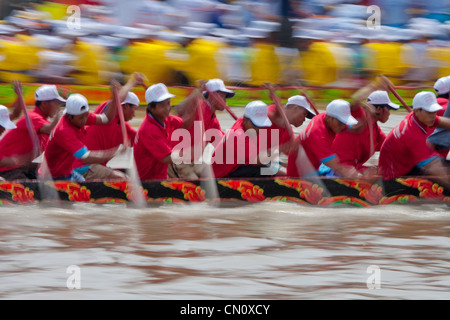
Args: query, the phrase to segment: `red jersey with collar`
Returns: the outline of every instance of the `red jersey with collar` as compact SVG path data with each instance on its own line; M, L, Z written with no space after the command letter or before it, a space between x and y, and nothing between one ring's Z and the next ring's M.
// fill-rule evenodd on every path
M119 145L123 143L122 128L121 128L119 115L117 112L115 118L110 123L102 125L90 125L85 127L86 131L83 140L88 150L106 150L118 147ZM127 122L125 122L125 126L130 144L129 146L133 145L137 131ZM104 113L106 107L110 101L105 101L96 108L94 112L96 114L100 114ZM75 160L74 167L76 168L87 165L82 160ZM106 163L102 164L106 166Z
M83 141L86 131L85 127L79 128L73 125L65 115L59 122L52 132L45 150L45 158L52 177L56 178L70 176L74 167L74 160L82 157L88 150ZM86 125L94 125L97 120L97 114L89 113Z
M203 148L203 142L207 143L211 142L215 148L220 141L220 139L224 134L221 128L221 126L215 114L211 111L211 107L208 101L202 100L200 104L202 114L200 115L197 108L194 121L190 128L186 129L189 133L190 140L191 144L191 161L197 160L201 157ZM212 134L204 134L209 130L214 130L217 132L209 132ZM216 137L215 141L212 137ZM208 141L212 139L214 141Z
M277 148L282 145L288 143L290 140L290 135L288 131L285 127L280 127L272 122L272 126L269 129L267 137L267 146L271 147L272 148ZM276 106L277 105L273 104L268 106L268 115L271 120L276 111ZM278 141L272 141L272 136L270 133L271 130L278 130L278 137L279 137Z
M384 180L392 179L403 176L409 173L415 166L422 167L440 155L427 146L426 139L434 130L439 120L438 116L433 127L427 127L418 121L413 112L410 112L405 119L390 132L382 146L379 159L379 170Z
M354 167L357 169L361 169L364 165L376 151L380 151L382 144L386 138L386 134L381 129L376 122L376 121L371 118L368 120L372 123L367 123L361 131L356 133L346 131L336 134L333 144L333 147L337 154L341 163ZM363 108L360 107L352 112L352 116L359 121L362 119L366 118L366 113Z
M122 128L121 130L120 119L118 112L116 112L115 118L108 124L99 126L95 125L86 127L85 143L89 150L105 150L114 148L118 146L123 143ZM129 142L132 146L134 142L137 130L132 127L128 122L125 122L125 125ZM107 106L110 101L106 101L101 104L95 109L94 114L100 114L104 113Z
M207 101L203 100L201 103L202 116L204 124L205 130L212 129L216 129L223 133L224 134L221 128L221 126L215 114L211 111L211 107ZM198 112L196 114L195 121L201 121L200 116ZM191 133L192 127L188 129Z
M25 155L33 152L33 147L26 122L25 115L23 115L16 123L17 128L9 130L6 133L0 141L1 157L8 157L16 155ZM48 140L49 134L39 133L39 132L42 127L49 122L39 107L35 107L35 109L27 113L33 125L35 131L39 139L41 150L44 150ZM0 167L0 171L12 170L18 168L18 167Z
M166 118L164 124L162 124L149 114L147 114L144 119L138 131L134 145L134 155L139 176L142 181L156 179L168 179L168 165L161 162L166 156L171 154L173 148L176 143L171 140L172 133L177 129L183 128L183 121L179 116L170 115Z
M258 135L250 136L246 134L243 124L243 118L239 118L235 123L230 130L228 130L220 142L216 147L212 157L212 168L216 178L222 178L226 177L243 165L257 164L258 148Z
M300 149L304 149L306 155L314 169L318 170L321 164L327 162L337 156L333 146L333 142L336 135L333 131L328 128L325 123L326 113L324 112L315 116L309 123L305 130L302 131L296 139L296 142L300 142L301 146ZM298 154L291 152L288 158L287 175L291 177L299 177L300 175L297 166L297 158Z
M444 116L444 114L448 106L449 100L445 98L437 98L437 101L439 105L443 107L443 110L441 110L437 111L437 116ZM448 149L444 149L446 150L441 150L437 152L443 157L446 158L450 150Z

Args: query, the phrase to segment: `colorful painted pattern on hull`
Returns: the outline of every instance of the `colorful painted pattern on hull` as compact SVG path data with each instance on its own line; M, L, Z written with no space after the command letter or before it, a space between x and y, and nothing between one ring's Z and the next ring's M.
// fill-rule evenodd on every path
M306 205L322 206L351 205L361 207L418 202L433 202L450 203L450 191L427 177L405 177L387 181L379 180L375 182L363 180L339 179L291 179L287 178L273 179L268 178L260 179L221 179L216 181L217 190L219 199L214 199L205 188L202 180L189 181L175 180L153 181L143 182L140 191L148 204L206 202L216 200L227 203L251 203L265 201L275 201L290 202ZM108 203L134 203L137 198L135 186L125 181L93 181L80 183L67 181L56 181L52 184L47 182L43 185L36 181L17 181L13 182L0 182L0 204L32 204L49 199L42 194L48 194L50 190L61 200L67 202Z

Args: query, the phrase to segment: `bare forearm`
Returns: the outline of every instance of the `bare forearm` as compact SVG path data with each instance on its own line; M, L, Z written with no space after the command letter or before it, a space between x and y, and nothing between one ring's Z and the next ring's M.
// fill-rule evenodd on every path
M117 151L117 147L113 149L97 151L90 151L87 157L83 158L82 161L87 164L91 164L102 163L106 162L112 159L115 155Z
M171 164L173 163L172 156L170 153L169 155L168 155L161 160L162 163L165 164Z
M13 110L10 115L10 120L13 121L19 117L22 111L22 109L20 105L18 98L11 106L11 107Z
M437 125L438 128L447 129L445 130L450 130L450 118L442 117L440 117L440 119Z
M60 119L61 115L61 113L58 113L52 120L52 121L42 126L40 130L39 129L39 133L50 135L51 132L58 123Z
M119 89L119 95L120 103L125 100L128 93L129 92L135 87L140 85L141 86L146 87L144 81L144 75L140 73L136 72L135 71L130 77L126 84Z
M336 157L324 164L329 167L337 173L338 175L349 178L357 178L361 176L357 169L351 166L345 165L341 163L337 157Z
M432 161L423 168L426 173L431 176L442 185L447 188L450 188L450 168L444 165L441 160L442 159L438 158Z

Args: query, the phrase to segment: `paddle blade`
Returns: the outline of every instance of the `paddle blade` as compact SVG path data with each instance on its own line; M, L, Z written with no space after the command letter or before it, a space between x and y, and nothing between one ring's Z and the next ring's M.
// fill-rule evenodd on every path
M61 204L61 201L52 176L47 163L44 155L40 160L40 166L38 172L37 177L39 188L41 203L45 205L58 206Z
M126 129L124 116L122 107L120 101L118 89L119 88L115 87L113 89L114 98L116 105L117 111L119 115L120 124L123 138L123 142L124 148L127 148L129 145L127 130Z
M128 183L128 187L130 190L130 197L133 202L135 207L140 208L145 208L147 203L146 196L143 189L141 181L139 177L136 165L134 158L133 153L132 154L131 161L129 170L127 168L127 173L129 177Z
M18 96L18 102L24 113L25 120L27 128L32 145L32 156L33 160L34 158L38 157L41 152L40 143L40 141L34 127L30 117L29 116L24 99L22 93L21 88L17 88L16 92Z
M214 154L214 146L210 143L205 146L203 153L203 164L205 168L202 173L203 173L201 183L202 187L206 192L206 196L208 200L210 205L215 206L220 206L220 197L217 185L217 183L211 163L213 152Z

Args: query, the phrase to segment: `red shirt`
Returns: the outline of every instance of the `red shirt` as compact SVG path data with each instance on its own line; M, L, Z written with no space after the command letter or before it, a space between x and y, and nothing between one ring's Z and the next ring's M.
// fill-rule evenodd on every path
M16 129L12 129L7 132L0 141L1 157L8 157L16 155L23 155L33 153L33 145L28 130L25 118L25 114L16 122ZM35 131L39 138L41 150L44 150L48 140L48 135L43 133L39 133L39 130L46 124L50 122L43 114L40 108L37 107L28 113L29 116ZM18 167L0 167L0 171L10 170L18 168Z
M191 146L192 150L191 161L196 160L201 157L203 148L203 141L205 138L205 132L208 130L216 130L217 134L213 136L215 136L217 140L218 134L222 137L224 134L215 113L212 113L210 105L207 101L203 100L201 103L202 116L203 120L203 124L202 126L200 114L196 110L196 115L193 123L187 131L189 132L189 136L191 140ZM217 141L210 141L215 146L221 141L219 140ZM206 137L207 140L210 140L210 137Z
M437 112L437 116L443 116L444 113L447 108L449 101L449 100L445 98L439 97L437 100L438 104L443 107L443 109L438 111Z
M82 157L88 150L83 141L83 138L86 132L85 128L79 128L73 125L65 115L59 122L51 134L45 150L45 157L49 170L54 178L71 176L74 165L74 160ZM97 120L97 115L90 113L89 114L86 125L94 125Z
M202 117L203 115L203 119L205 130L212 129L216 129L222 132L223 135L223 132L220 125L220 124L215 114L216 113L212 113L211 108L208 102L204 100L201 103L201 108L203 112ZM195 122L196 121L200 121L200 116L198 112L196 112ZM192 127L188 130L193 133L194 132L190 130L194 129Z
M88 150L108 150L117 147L123 143L122 129L120 123L120 119L117 112L115 118L110 123L103 125L92 125L86 126L86 132L83 138L83 141ZM127 122L125 122L128 137L131 147L134 142L137 131ZM94 112L96 114L102 114L105 110L106 105L111 101L106 101L99 105ZM86 164L80 160L75 160L74 168L85 166ZM106 163L102 164L106 166Z
M357 169L361 169L366 162L373 155L375 151L380 151L382 144L386 138L386 134L381 129L378 125L375 120L371 119L371 124L368 123L360 132L356 133L345 131L338 134L336 136L333 143L333 147L337 154L341 163L355 167ZM359 108L352 112L352 116L359 121L360 119L364 119L366 114L363 108Z
M315 170L319 169L321 163L325 163L337 156L333 146L333 142L336 135L333 131L328 128L325 123L326 113L324 112L315 116L309 123L305 130L300 133L296 140L300 142L307 156L312 166ZM291 177L299 177L300 175L297 166L297 153L290 153L288 158L287 175Z
M379 159L379 168L384 180L392 179L403 176L409 173L415 166L422 167L440 155L427 146L426 141L427 137L434 131L436 124L440 121L438 116L433 127L429 127L425 126L418 121L413 112L410 112L405 119L390 132L382 146Z
M448 106L449 100L445 98L437 98L437 103L443 107L443 110L441 110L437 111L437 116L444 116L444 114ZM437 152L443 157L446 158L449 152L449 149L444 149L446 150L441 150Z
M147 114L142 123L138 131L134 145L134 155L139 176L142 181L156 179L168 179L168 165L161 162L166 156L171 154L173 148L176 143L171 140L172 133L177 129L182 128L183 124L183 120L179 117L171 115L167 117L163 125L160 123L149 114Z
M271 148L277 148L282 145L288 143L290 140L290 136L289 131L285 128L287 127L280 127L273 123L272 124L272 125L269 129L267 137L267 141L268 141L267 145ZM277 105L273 104L268 106L268 115L271 120L276 111L276 106ZM272 136L269 132L273 130L278 130L279 139L276 141L272 142Z
M258 153L258 137L257 135L250 137L245 133L243 123L243 118L239 118L232 127L225 135L216 147L212 157L212 168L216 178L222 178L226 177L240 167L244 165L256 164L256 161Z
M85 142L89 150L105 150L114 148L118 146L123 143L122 129L120 123L120 118L117 112L115 118L108 124L100 126L95 125L86 127L86 131ZM132 145L134 142L136 136L137 130L132 127L127 121L125 123L128 139ZM105 108L110 101L106 101L99 105L94 112L96 114L101 114L105 112Z

